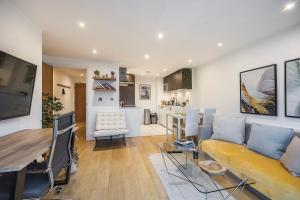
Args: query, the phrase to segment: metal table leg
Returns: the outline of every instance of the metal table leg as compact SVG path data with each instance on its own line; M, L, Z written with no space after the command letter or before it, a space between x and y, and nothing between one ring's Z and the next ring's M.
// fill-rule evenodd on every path
M205 190L205 187L204 186L189 179L179 167L177 167L174 161L173 162L172 157L184 170L185 168L185 167L171 155L167 153L166 153L161 149L160 148L161 152L161 153L166 170L166 171L168 174L176 177L186 181L192 184L192 185L195 189L201 193L205 193L206 192L202 192L196 185L203 187ZM184 177L181 177L172 173L169 172L167 166L164 156L165 154L167 158L172 162L174 166L176 166L177 168ZM171 158L169 157L170 155L171 157Z
M168 138L168 114L166 114L166 135Z
M176 139L179 140L181 139L181 118L180 117L176 118L178 119L178 128L176 136Z

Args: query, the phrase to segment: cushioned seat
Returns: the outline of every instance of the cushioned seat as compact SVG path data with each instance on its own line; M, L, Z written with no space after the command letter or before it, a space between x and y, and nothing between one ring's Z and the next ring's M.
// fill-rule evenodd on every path
M234 174L240 178L242 178L246 176L256 180L256 184L252 185L256 190L262 193L271 199L286 200L300 200L300 178L291 175L278 160L266 157L248 149L242 145L240 145L228 142L215 140L204 140L201 145L201 150L206 153L211 157L226 167Z
M114 129L110 130L103 130L95 131L94 133L94 137L100 137L109 136L113 136L127 134L128 132L128 130L126 129Z
M51 186L50 180L48 176L48 173L44 173L42 172L40 173L30 173L26 174L25 185L23 196L23 198L27 199L28 198L40 198L40 197L45 195L49 190Z
M96 122L96 129L94 133L94 137L97 138L109 136L124 135L125 135L129 132L128 131L126 127L126 114L123 112L99 112L97 113Z

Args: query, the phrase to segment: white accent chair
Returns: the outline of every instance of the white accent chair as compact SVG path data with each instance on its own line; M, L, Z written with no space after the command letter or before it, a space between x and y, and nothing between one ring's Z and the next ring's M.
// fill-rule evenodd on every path
M199 130L200 114L199 116L200 110L196 108L191 108L191 107L187 109L186 117L185 130L185 135L186 137L193 136L198 136Z
M128 130L126 126L126 116L125 112L118 111L116 112L98 112L96 118L96 129L93 135L96 140L96 147L97 145L97 141L108 137L110 138L110 142L112 141L113 137L122 137L123 135L124 141L124 145L126 145L125 135L128 134Z
M211 137L212 133L213 125L214 116L216 113L216 108L205 108L204 112L203 125L199 127L200 131L199 130L200 136L200 140L205 140Z

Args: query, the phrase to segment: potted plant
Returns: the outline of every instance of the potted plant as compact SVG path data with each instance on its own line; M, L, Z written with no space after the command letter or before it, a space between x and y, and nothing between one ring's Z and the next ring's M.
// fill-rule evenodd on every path
M95 77L99 77L100 73L100 71L98 70L96 70L94 71Z
M54 114L54 112L57 112L63 109L64 108L63 105L58 98L47 93L43 93L42 108L42 124L43 128L48 128L52 127L54 117L58 115L59 114Z

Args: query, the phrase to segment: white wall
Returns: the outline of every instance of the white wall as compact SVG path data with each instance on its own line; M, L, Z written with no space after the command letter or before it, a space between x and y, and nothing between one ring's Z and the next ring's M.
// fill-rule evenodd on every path
M74 96L75 92L74 83L75 83L72 77L62 72L56 68L53 68L53 95L58 98L59 98L64 107L64 109L58 112L58 114L62 114L76 110L74 108L75 101L74 103ZM57 84L60 84L71 87L70 89L66 88L64 88L65 93L63 96L62 91L62 87L57 86Z
M136 75L135 78L135 102L136 106L142 108L142 110L146 109L150 109L152 113L153 112L156 112L158 103L157 100L157 83L156 78ZM139 95L139 88L140 84L144 84L151 85L151 99L149 100L140 100Z
M216 107L218 113L233 115L247 116L249 122L258 122L268 124L272 124L297 128L295 129L300 129L300 119L285 118L284 113L284 61L300 57L300 28L298 28L267 40L258 42L258 43L240 51L237 53L207 65L198 68L197 73L197 82L198 105L202 107ZM239 86L239 72L263 66L269 65L272 64L277 64L278 76L278 117L251 115L240 114L239 105L239 97L240 93Z
M1 29L0 44L0 50L8 53L32 63L36 64L38 66L33 95L31 111L29 116L22 117L0 121L0 136L1 136L20 130L24 129L41 128L42 104L42 33L41 29L37 26L30 20L17 8L13 4L6 0L0 0L0 25Z

